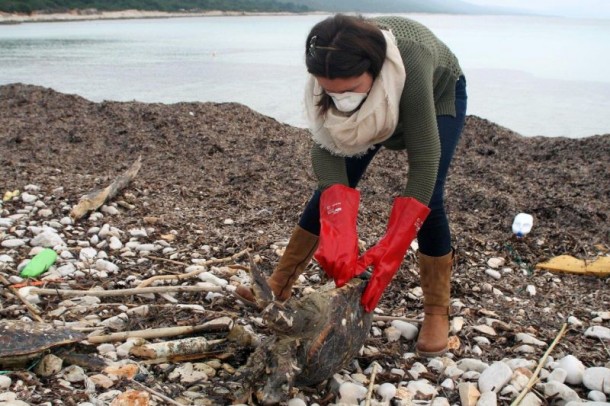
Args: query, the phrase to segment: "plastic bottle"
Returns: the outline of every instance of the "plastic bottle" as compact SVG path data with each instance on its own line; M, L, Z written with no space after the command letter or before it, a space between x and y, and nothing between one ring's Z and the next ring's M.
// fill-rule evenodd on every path
M50 267L54 264L57 258L57 254L53 249L46 248L32 258L27 264L20 274L23 277L35 278L44 272Z
M519 238L523 237L531 231L533 224L533 216L529 214L525 213L520 213L515 216L512 226L512 230L515 235Z

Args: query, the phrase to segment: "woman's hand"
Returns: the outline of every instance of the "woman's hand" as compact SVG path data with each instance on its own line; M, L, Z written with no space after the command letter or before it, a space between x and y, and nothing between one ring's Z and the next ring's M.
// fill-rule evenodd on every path
M371 312L376 306L385 289L390 282L400 266L406 252L429 213L430 209L412 197L398 197L394 201L385 236L374 246L365 252L358 260L358 274L362 272L369 266L374 266L372 276L366 287L361 299L361 303L367 312Z
M356 225L360 194L357 190L343 185L337 184L326 189L322 192L320 200L320 222L321 226L318 250L314 256L324 271L334 280L337 287L341 287L355 276L357 268L356 264L358 256L358 241Z

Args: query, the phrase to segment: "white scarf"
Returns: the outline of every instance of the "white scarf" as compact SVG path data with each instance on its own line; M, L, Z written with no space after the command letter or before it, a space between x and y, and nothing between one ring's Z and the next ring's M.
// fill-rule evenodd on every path
M313 141L333 154L340 156L356 156L364 154L372 146L388 139L394 132L398 123L399 111L399 103L405 83L406 75L404 65L393 34L389 31L381 30L387 42L386 58L378 76L374 81L368 96L358 110L347 116L332 106L328 110L324 115L320 113L320 109L317 105L324 91L313 75L309 75L306 85L305 94L305 109Z

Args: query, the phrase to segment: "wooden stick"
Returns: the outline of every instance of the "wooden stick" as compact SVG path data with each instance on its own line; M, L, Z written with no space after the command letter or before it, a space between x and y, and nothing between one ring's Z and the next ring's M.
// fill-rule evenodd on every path
M90 343L95 344L118 341L123 341L132 338L142 338L146 339L171 337L208 331L227 331L231 329L234 322L227 317L224 321L227 327L223 327L220 322L223 318L211 321L202 325L194 326L186 326L162 328L138 330L114 333L106 335L92 336L87 339Z
M414 323L420 323L423 321L418 319L409 318L394 316L382 316L376 315L374 316L373 317L373 321L392 321L397 320Z
M233 256L220 259L214 259L206 261L202 264L203 269L190 272L185 274L175 275L161 275L152 277L145 280L138 285L138 288L142 288L146 287L150 285L154 282L160 280L182 280L187 279L198 276L200 274L206 271L205 267L211 265L229 262L233 260L237 259L246 254L251 250L249 249L245 249L233 255ZM183 265L190 266L185 264Z
M540 360L538 366L529 380L528 383L517 398L511 403L511 406L517 406L523 399L535 384L538 380L538 375L543 367L546 360L556 345L564 335L567 329L567 323L564 323L561 329L554 340L549 347Z
M365 406L370 406L371 402L373 388L377 372L378 363L374 362L372 371L371 376L371 381L370 381L366 399Z
M128 353L137 357L148 359L167 358L171 358L175 356L190 355L198 354L206 352L213 346L226 341L224 339L212 340L207 340L205 337L199 336L176 340L154 343L150 343L133 346Z
M26 299L22 297L17 289L10 284L10 283L4 276L0 275L0 281L8 287L11 291L26 307L35 320L39 322L44 322L40 315L39 311L30 303Z
M181 406L185 406L175 401L161 393L154 390L132 379L129 379L129 382L136 385L142 389L148 392L166 402L172 405Z
M164 293L177 292L181 293L188 292L221 292L223 287L217 286L161 286L159 287L135 288L130 289L108 290L103 291L89 290L66 290L33 288L30 293L41 295L75 296L87 296L102 297L125 296L154 293Z
M183 262L177 261L170 259L150 255L146 255L145 258L148 258L153 260L171 263L177 265L181 265L187 267L185 266L190 266L190 264Z

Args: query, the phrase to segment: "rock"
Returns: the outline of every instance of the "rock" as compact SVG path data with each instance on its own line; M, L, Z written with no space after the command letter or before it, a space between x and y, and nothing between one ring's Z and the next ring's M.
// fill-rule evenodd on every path
M528 285L526 288L526 290L528 293L530 297L534 297L536 295L537 291L535 286L533 285Z
M588 395L588 399L595 402L604 402L608 401L606 396L603 392L594 390L590 391Z
M122 393L115 398L110 404L110 406L148 406L150 403L150 394L145 391L129 390L123 393Z
M88 378L92 381L96 387L99 387L104 389L108 389L114 385L114 381L107 376L103 374L97 374L90 377Z
M76 267L71 263L67 263L67 264L60 267L56 269L56 272L60 274L59 275L63 277L71 275L75 272L76 272Z
M501 273L493 269L488 268L488 269L485 270L485 274L497 280L501 279Z
M103 372L107 374L112 378L113 376L120 377L124 377L129 379L133 379L139 370L138 365L131 363L120 365L111 365L105 368Z
M54 231L47 229L34 237L30 242L30 246L38 246L42 247L51 248L58 246L64 246L66 245L61 236Z
M93 248L87 247L82 249L81 250L79 254L79 259L84 262L88 262L91 261L95 258L97 254L97 250Z
M465 322L463 317L458 316L453 318L452 318L450 322L450 334L455 334L459 333L462 329L464 325Z
M5 248L17 248L26 244L25 240L20 239L16 238L11 239L3 240L1 244L0 245Z
M98 259L95 264L95 268L100 271L104 271L110 273L118 273L119 269L119 267L115 264L109 261L102 259Z
M580 399L577 393L572 389L566 385L558 382L547 382L544 386L544 396L548 398L549 397L553 397L561 399L567 402L572 401L576 401L580 402Z
M117 331L123 331L128 321L128 316L124 312L120 314L109 318L104 320L100 324L107 327L112 330Z
M113 235L110 239L109 248L113 250L118 250L122 248L123 248L123 244L118 237L114 236Z
M339 397L342 404L349 405L359 405L359 402L365 398L367 393L367 388L361 385L351 382L343 382L339 387Z
M4 375L0 375L0 391L7 391L10 387L12 383L12 381L10 377Z
M610 341L610 328L609 328L602 326L592 326L585 331L585 336L590 337L597 338L606 341Z
M561 368L566 371L567 374L565 382L572 385L578 385L582 384L583 379L583 375L585 371L585 367L582 362L572 355L568 355L561 359L557 363L557 367Z
M14 260L11 256L4 254L2 255L0 255L0 262L5 263L13 263L14 261Z
M29 193L25 192L21 194L21 200L25 203L32 203L39 199L38 198L38 197Z
M479 391L473 383L467 382L463 382L458 384L458 388L460 399L461 406L475 406L478 400L481 395Z
M496 331L492 327L485 325L480 325L472 327L475 330L481 333L491 336L495 336L497 335Z
M491 366L483 371L480 376L478 382L478 386L481 393L484 393L490 391L499 392L510 380L513 373L510 367L505 362L494 362Z
M37 214L40 217L47 218L53 216L53 211L49 209L42 209L38 211Z
M478 406L496 406L497 404L497 394L494 392L489 391L491 392L486 392L482 393L479 399L476 404Z
M592 367L585 370L582 379L582 384L588 389L602 392L606 394L610 394L610 368L600 367Z
M119 214L119 210L116 207L112 206L103 205L101 209L101 210L104 214L111 215L111 216Z
M63 370L62 374L64 379L71 383L84 381L87 377L83 369L79 366L75 365L71 365Z
M137 238L144 238L148 236L148 235L145 229L139 228L141 229L132 229L128 231L131 236Z
M438 393L434 385L431 385L429 381L424 379L422 380L410 381L407 386L407 390L413 394L415 398L422 399L420 398L426 399L430 399L438 394Z
M292 398L294 399L290 399L287 403L287 406L307 406L307 403L301 399L299 398Z
M60 358L52 354L49 354L42 358L41 362L36 366L35 371L36 374L42 377L50 377L60 372L63 366L63 360Z
M567 372L563 368L557 367L551 372L547 378L547 381L553 381L561 383L564 383L567 377Z
M390 324L401 332L401 336L410 341L417 337L419 331L417 327L412 324L402 320L393 320Z
M379 385L377 389L377 394L382 398L382 402L388 402L393 398L394 398L397 392L397 389L393 384L389 383L384 383L380 385Z
M535 394L531 393L528 393L523 399L520 404L520 406L539 406L543 404L542 400L538 398Z
M465 358L458 361L456 365L458 368L465 372L470 371L482 372L488 368L490 365L478 359L470 358Z
M527 385L532 374L527 370L519 369L514 371L510 381L510 384L517 390L515 391L520 391L524 389Z
M208 376L205 372L201 371L195 370L193 364L189 362L183 364L179 367L173 370L169 375L169 379L174 380L180 379L180 382L184 384L189 384L200 381L208 381Z
M520 342L524 344L539 346L544 346L548 345L545 342L541 341L530 335L525 333L517 333L515 337L516 341Z
M395 327L394 326L390 326L384 330L384 334L388 342L395 342L399 340L402 335L401 331Z
M499 268L505 265L505 259L500 257L493 257L495 258L491 258L487 261L487 265L495 269Z

